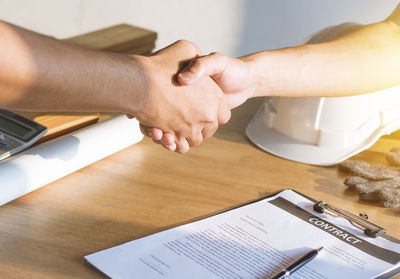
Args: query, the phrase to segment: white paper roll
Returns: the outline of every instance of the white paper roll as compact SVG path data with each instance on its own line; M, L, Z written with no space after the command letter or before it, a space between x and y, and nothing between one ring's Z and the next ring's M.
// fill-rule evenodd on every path
M142 140L143 136L140 131L138 121L134 119L129 119L122 115L90 126L52 141L47 142L29 149L1 163L0 164L0 205L4 204L34 190L80 169Z

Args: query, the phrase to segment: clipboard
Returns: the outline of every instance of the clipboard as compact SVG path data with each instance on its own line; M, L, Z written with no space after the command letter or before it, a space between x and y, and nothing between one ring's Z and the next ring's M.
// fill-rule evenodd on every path
M359 214L358 216L348 211L335 206L330 205L324 201L319 201L315 199L297 191L291 188L287 188L249 202L227 210L217 214L216 215L224 213L256 202L275 196L284 191L290 190L300 195L314 203L313 210L321 215L326 214L339 218L343 218L347 220L352 226L358 229L363 231L364 234L372 238L380 237L396 243L400 244L400 239L391 236L386 233L386 229L378 225L368 221L368 215L364 212ZM381 279L392 278L400 273L400 267L390 271L379 277L376 277L376 279Z
M287 188L273 193L268 195L234 207L215 214L210 215L209 217L216 215L225 213L238 208L272 197L284 191L289 190L294 192L313 202L314 206L313 207L314 211L322 215L324 214L328 214L335 217L342 218L346 219L351 225L358 229L362 230L364 234L372 238L381 237L393 242L400 244L400 239L391 236L386 233L386 229L368 220L368 216L365 212L359 213L359 215L354 214L348 211L335 206L331 205L324 201L319 201L315 199L297 191L291 188Z
M277 192L196 220L191 220L175 227L101 251L85 256L86 261L108 277L131 278L178 278L184 278L196 271L196 279L218 274L230 266L244 267L230 270L226 273L253 279L254 273L247 271L253 268L272 275L271 262L283 262L289 260L278 253L298 251L299 239L305 240L301 245L313 246L319 239L323 230L346 244L335 246L339 243L333 238L329 238L326 250L335 255L334 260L326 258L312 267L316 273L307 269L310 274L324 274L325 269L331 278L337 278L337 270L332 268L332 264L348 263L341 268L342 275L357 274L369 264L372 269L366 269L363 275L371 275L378 279L390 278L400 272L400 259L399 246L394 251L390 248L393 242L382 228L368 221L369 229L377 233L366 234L366 229L346 215L337 214L333 217L345 218L332 223L332 216L319 219L318 214L328 214L329 207L325 207L322 213L313 210L313 205L321 206L318 201L292 189L286 189ZM258 247L255 251L265 251L259 253L265 256L265 261L251 254L247 249L254 244ZM298 238L289 236L302 221L306 221L308 225L303 226ZM282 212L281 216L273 215L267 216L262 212L266 205L273 213ZM344 247L355 248L353 258ZM263 234L269 235L269 240L263 243ZM349 230L345 219L355 226ZM268 241L277 241L277 246L268 245ZM211 269L204 268L208 258ZM306 239L309 234L319 238ZM346 257L338 256L337 251L342 252ZM278 225L280 229L268 230ZM292 215L288 223L285 218ZM253 234L245 228L252 228ZM238 270L245 273L234 273ZM243 255L248 255L244 258L251 260L244 260ZM221 278L219 275L211 278ZM249 206L248 209L240 209ZM382 240L377 238L387 238ZM207 249L202 251L197 249Z
M400 244L400 239L391 236L386 233L386 229L382 227L367 220L369 216L364 212L359 214L358 216L348 211L335 206L330 205L324 201L319 201L315 199L297 191L291 188L287 188L267 195L267 196L262 197L240 205L206 217L206 218L225 213L256 202L264 200L277 195L286 190L290 190L307 199L314 203L313 210L321 215L325 214L329 214L334 217L346 219L351 225L357 229L362 230L364 234L372 238L380 237L388 240L392 242ZM376 277L376 279L383 279L390 278L400 273L400 267L386 273L380 277Z
M359 229L363 230L364 234L372 238L381 237L393 242L400 244L400 240L391 236L386 233L386 229L381 227L378 225L368 221L368 215L364 212L359 214L358 216L348 211L335 206L330 205L326 202L322 201L318 201L299 192L295 190L289 189L300 195L314 202L313 210L321 214L329 214L334 217L345 218L350 224ZM381 279L390 278L400 273L400 267L395 269L394 269L381 276L375 279Z

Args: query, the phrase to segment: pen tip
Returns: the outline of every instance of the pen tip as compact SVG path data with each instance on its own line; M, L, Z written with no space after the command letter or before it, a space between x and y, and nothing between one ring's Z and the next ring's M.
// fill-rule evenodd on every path
M319 252L324 248L322 246L316 249L318 252Z

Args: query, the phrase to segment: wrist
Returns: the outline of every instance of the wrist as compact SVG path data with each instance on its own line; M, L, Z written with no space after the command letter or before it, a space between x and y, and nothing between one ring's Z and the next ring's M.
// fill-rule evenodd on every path
M232 80L233 86L235 92L239 92L247 99L245 100L255 97L256 91L258 87L258 78L257 73L255 67L255 62L253 59L252 55L235 58L229 58L229 62L226 67L232 71L231 73L226 73L226 78L231 79L231 74L237 81L235 84ZM229 84L230 84L230 81L225 81Z
M121 84L127 82L118 87L119 94L117 98L118 98L118 110L121 112L130 114L136 117L144 112L146 107L149 82L148 82L150 70L149 62L149 58L144 56L136 55L124 55L123 59L126 64L127 62L127 68L124 75L125 77L120 79Z
M256 53L255 54L251 54L240 58L246 65L246 66L248 73L248 78L250 81L250 90L248 90L249 94L248 98L259 97L257 96L266 95L261 93L265 90L265 82L264 69L261 67L260 62L260 58L261 60L260 54Z
M134 72L134 76L131 77L136 81L131 85L130 92L134 95L128 103L131 114L144 124L149 125L152 120L160 118L160 109L163 104L162 98L165 88L160 84L165 84L165 74L163 61L160 61L157 56L149 56L131 55L130 58Z
M272 96L276 94L276 85L277 81L276 77L280 67L277 63L277 57L278 53L274 51L265 51L257 53L248 55L241 58L248 66L253 86L254 87L251 93L251 97Z

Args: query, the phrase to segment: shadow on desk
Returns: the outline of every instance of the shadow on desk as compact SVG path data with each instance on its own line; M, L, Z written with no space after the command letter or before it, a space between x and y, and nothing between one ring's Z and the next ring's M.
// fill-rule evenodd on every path
M221 125L214 136L217 138L233 142L241 143L251 145L255 147L246 136L245 131L246 128L249 123L260 107L264 102L265 97L259 97L250 99L240 106L232 110L232 115L230 120L227 124Z

